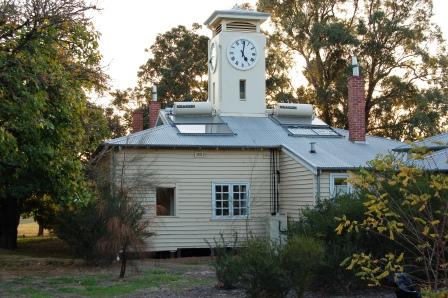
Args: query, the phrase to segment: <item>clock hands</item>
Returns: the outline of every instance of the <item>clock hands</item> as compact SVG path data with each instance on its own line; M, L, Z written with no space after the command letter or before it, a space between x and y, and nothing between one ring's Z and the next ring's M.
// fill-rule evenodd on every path
M245 55L244 53L245 51L245 41L243 41L243 49L241 50L242 56L247 63L248 59Z

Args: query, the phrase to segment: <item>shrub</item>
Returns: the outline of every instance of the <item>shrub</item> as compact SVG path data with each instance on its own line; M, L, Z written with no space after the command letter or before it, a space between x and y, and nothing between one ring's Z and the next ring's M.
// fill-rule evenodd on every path
M361 170L352 177L351 182L365 199L366 212L361 220L354 220L349 216L341 216L337 230L338 234L355 231L368 231L395 244L395 249L387 251L380 255L368 253L358 250L345 263L348 270L355 270L359 276L374 286L379 286L385 278L393 273L405 271L416 281L418 286L435 290L448 287L448 278L447 274L448 260L447 248L448 242L448 176L444 174L424 170L418 167L411 166L408 161L402 161L399 157L392 155L387 155L369 162L369 167Z
M246 242L240 254L241 273L240 278L241 284L249 297L285 297L291 288L291 283L288 274L282 267L281 254L280 247L264 239L253 238Z
M290 239L289 239L287 244L282 250L282 269L286 271L291 284L296 291L298 297L302 297L304 292L308 289L314 274L322 262L324 254L324 249L321 243L311 238L302 236L296 236Z
M231 256L227 254L225 265L221 268L231 268L233 271L233 281L235 286L235 280L244 289L249 297L286 297L291 290L295 290L300 298L302 297L305 290L307 290L312 276L322 259L324 250L320 243L310 238L304 237L295 237L284 246L280 246L265 239L257 238L252 238L245 242L238 255ZM227 274L231 275L230 270ZM234 274L238 274L236 278Z
M232 245L233 249L230 249L228 244L226 242L223 235L221 233L219 240L214 239L214 246L210 245L210 249L214 249L216 256L213 263L218 281L222 287L226 289L230 289L235 288L238 284L240 279L241 271L242 273L241 266L240 257L236 253L236 249L235 249L238 239L236 234Z
M345 215L354 220L360 220L364 217L365 208L362 201L353 195L345 195L337 197L333 200L326 200L321 202L313 208L305 209L299 222L293 223L289 226L289 238L299 235L307 237L311 237L321 242L324 246L325 253L322 261L316 273L316 278L312 282L312 287L316 289L330 291L343 291L347 292L356 288L364 287L365 283L356 276L354 272L348 271L339 265L348 257L357 251L371 252L375 254L380 254L390 248L391 244L379 237L366 231L358 233L345 234L341 236L337 235L335 231L338 225L336 218Z
M57 237L65 241L73 250L76 256L80 257L90 262L99 259L99 254L96 248L97 241L105 234L106 229L105 222L98 215L98 213L96 201L92 200L85 205L77 206L72 206L62 209L58 214L54 228L54 231Z

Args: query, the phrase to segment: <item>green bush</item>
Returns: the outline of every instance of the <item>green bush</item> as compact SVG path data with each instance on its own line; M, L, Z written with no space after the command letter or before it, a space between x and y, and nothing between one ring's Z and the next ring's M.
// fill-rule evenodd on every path
M362 200L353 195L338 196L333 200L326 200L319 203L316 207L304 210L303 215L299 221L289 225L289 238L299 235L313 238L323 243L325 252L323 261L317 270L316 277L312 282L312 287L319 290L334 291L343 291L347 292L354 289L365 287L365 283L358 278L353 271L349 271L340 266L343 260L350 256L355 252L361 251L380 255L386 251L393 249L391 244L388 240L373 234L367 232L355 233L346 233L343 235L339 235L335 232L338 222L335 218L344 215L353 220L362 220L365 210Z
M90 262L98 260L100 256L96 247L98 240L105 235L106 227L104 220L99 217L97 207L96 201L92 200L85 205L74 207L73 206L65 208L59 212L56 221L54 228L54 231L57 237L65 241L72 249L76 255Z
M215 254L215 258L213 263L218 281L223 288L227 289L231 289L237 287L240 279L241 271L241 265L239 256L236 255L236 251L235 247L237 246L238 239L236 234L232 245L228 245L225 240L222 234L219 239L220 240L214 239L214 246L209 244L210 248L214 250ZM233 247L232 249L229 247Z
M217 274L218 281L228 288L239 286L243 288L249 297L286 297L291 290L295 290L300 298L308 287L312 276L322 259L324 250L320 243L310 238L298 236L295 237L284 246L277 245L265 239L259 238L251 238L242 244L242 248L238 250L239 254L227 249L222 238L220 243L215 242L216 252L217 252L214 264Z
M291 288L291 282L287 272L282 266L281 256L282 256L280 247L264 239L259 239L255 238L247 241L241 250L240 255L241 273L240 277L241 285L249 297L285 297Z
M286 271L291 284L297 293L298 297L302 297L305 291L309 288L315 273L320 266L324 255L324 249L321 243L311 238L302 236L295 236L289 239L287 245L282 250L282 255L281 259L282 263L282 269Z

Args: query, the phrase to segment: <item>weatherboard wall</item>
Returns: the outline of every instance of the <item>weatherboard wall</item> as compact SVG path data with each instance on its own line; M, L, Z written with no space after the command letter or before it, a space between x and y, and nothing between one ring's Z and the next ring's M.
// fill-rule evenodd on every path
M270 167L270 155L268 150L185 150L127 149L115 153L115 178L118 183L123 170L126 183L132 185L130 193L144 202L152 229L157 234L148 240L148 249L153 251L175 250L179 248L208 248L207 241L212 243L214 238L219 239L221 232L228 241L232 241L234 233L238 233L240 239L245 237L247 230L255 235L266 236L266 222L269 215L270 189L269 179ZM212 182L243 182L250 183L250 219L212 219ZM176 187L175 194L176 208L175 216L165 217L156 216L156 200L154 186ZM205 157L195 157L195 152L202 152Z
M299 219L300 214L300 210L308 206L313 206L315 203L315 178L314 174L300 163L291 155L282 150L280 157L280 184L279 188L280 196L280 212L288 214L288 219L293 221Z

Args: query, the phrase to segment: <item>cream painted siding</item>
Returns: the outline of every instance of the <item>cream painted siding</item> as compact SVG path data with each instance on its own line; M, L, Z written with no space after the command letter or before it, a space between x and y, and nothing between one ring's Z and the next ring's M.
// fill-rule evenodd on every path
M297 220L300 215L300 210L307 206L312 206L315 202L315 182L314 175L312 172L290 156L289 154L282 151L280 155L280 185L279 189L280 195L280 213L287 213L289 220Z
M239 233L239 238L243 237L248 230L257 235L266 235L266 221L270 210L269 204L270 186L269 182L270 164L269 151L257 150L198 150L176 149L167 150L157 149L127 149L115 153L115 180L119 180L123 160L126 159L125 176L127 181L141 185L133 193L145 202L155 235L148 240L148 250L157 251L175 250L179 248L195 248L208 247L206 240L211 242L223 233L229 241L235 232ZM225 220L212 219L212 182L245 183L250 183L250 220L243 219ZM175 186L175 217L157 217L155 213L155 188L157 186ZM202 152L205 157L195 157L195 152Z
M320 199L322 200L329 199L330 197L330 172L322 172L320 176Z

